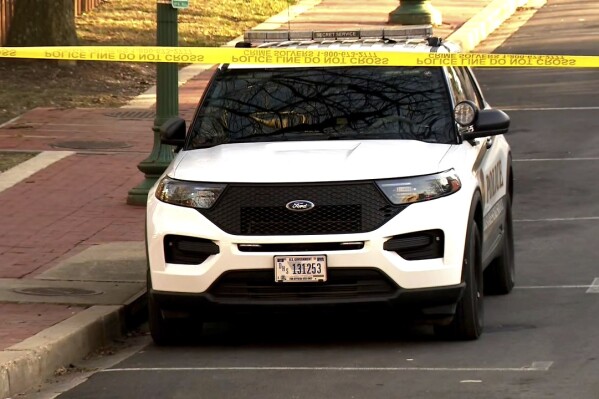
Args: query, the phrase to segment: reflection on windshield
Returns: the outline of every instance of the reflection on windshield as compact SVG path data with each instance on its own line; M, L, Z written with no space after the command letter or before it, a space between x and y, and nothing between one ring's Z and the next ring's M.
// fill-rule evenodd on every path
M450 112L451 108L441 68L393 67L343 67L333 68L225 69L218 72L193 126L190 149L225 143L271 141L351 139L404 139L446 144L455 142L455 133Z

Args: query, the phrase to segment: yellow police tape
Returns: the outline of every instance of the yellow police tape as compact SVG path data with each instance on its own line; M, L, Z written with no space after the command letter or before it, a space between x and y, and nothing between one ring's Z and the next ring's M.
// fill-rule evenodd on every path
M460 66L483 67L509 67L594 68L599 67L599 56L539 55L460 53L415 53L405 52L326 49L311 50L303 49L281 49L202 47L129 47L109 46L103 47L74 46L70 47L0 47L0 58L19 58L88 61L147 62L215 64L225 63L321 66L373 65L382 66Z

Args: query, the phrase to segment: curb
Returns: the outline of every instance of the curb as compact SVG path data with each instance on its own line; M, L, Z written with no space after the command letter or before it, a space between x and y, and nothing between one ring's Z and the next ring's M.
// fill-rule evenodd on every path
M527 4L529 0L495 0L488 4L483 10L466 22L452 34L448 36L446 40L460 45L463 52L470 52L480 43L484 40L514 13L518 8Z
M93 306L31 337L0 352L0 398L5 398L35 389L40 384L53 375L58 368L78 361L101 346L108 344L126 332L127 328L134 327L142 318L145 313L145 289L129 300L127 304L115 306Z
M144 320L146 300L144 289L122 306L93 306L27 339L0 352L0 398L5 398L32 390L52 375L58 368L80 360L89 353L119 337L129 328L135 326ZM519 8L526 4L529 0L495 0L478 14L465 23L446 39L459 44L465 52L471 51ZM154 96L153 87L122 108L143 106L150 107L153 103L146 105ZM192 65L179 71L186 71L184 76L187 80L205 68ZM305 10L318 4L321 0L306 0L299 3L308 5ZM279 19L284 17L285 12L273 17L274 21L268 20L264 23L280 24Z

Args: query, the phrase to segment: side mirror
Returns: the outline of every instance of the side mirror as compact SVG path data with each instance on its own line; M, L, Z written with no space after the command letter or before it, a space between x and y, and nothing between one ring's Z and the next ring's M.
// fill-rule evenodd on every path
M502 111L497 109L485 109L479 111L477 119L474 125L474 132L467 132L463 134L463 139L466 140L483 137L504 134L508 132L510 124L510 119L508 115Z
M479 110L477 106L471 101L462 101L455 106L454 113L454 119L459 125L465 128L471 127L471 131L466 131L462 133L463 140L470 140L482 137L504 134L508 132L510 124L510 119L508 115L501 110L493 109L485 109Z
M160 127L159 131L162 144L171 145L179 147L183 146L185 142L186 132L186 123L184 119L176 117L178 118L172 118L168 120Z

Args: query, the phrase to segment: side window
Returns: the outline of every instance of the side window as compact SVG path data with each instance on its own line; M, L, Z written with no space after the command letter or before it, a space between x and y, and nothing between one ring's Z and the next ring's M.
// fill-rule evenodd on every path
M462 101L469 99L466 94L462 80L458 75L457 70L452 67L447 67L447 75L449 83L450 88L452 92L456 104Z
M474 102L480 108L484 108L484 104L479 92L478 91L475 83L472 79L471 75L467 69L463 67L455 68L462 87L464 91L466 98L467 99Z

